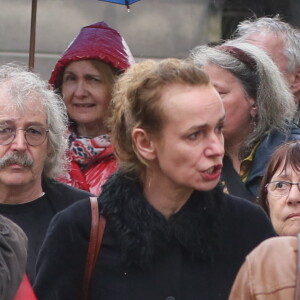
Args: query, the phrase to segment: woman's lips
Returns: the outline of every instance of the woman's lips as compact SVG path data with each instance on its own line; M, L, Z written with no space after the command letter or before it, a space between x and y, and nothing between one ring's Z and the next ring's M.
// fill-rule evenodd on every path
M300 213L291 213L293 214L289 214L287 217L287 219L295 218L296 217L300 217Z
M85 103L87 104L74 104L75 107L82 108L87 108L95 106L95 104Z
M202 175L204 179L209 181L212 180L218 180L221 175L222 167L221 163L220 165L216 165L206 170L201 172Z

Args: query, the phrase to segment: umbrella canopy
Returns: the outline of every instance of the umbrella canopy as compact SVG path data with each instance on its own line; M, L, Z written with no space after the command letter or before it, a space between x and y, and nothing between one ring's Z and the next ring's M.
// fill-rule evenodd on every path
M134 3L141 0L98 0L101 1L115 3L123 5L126 5L129 10L129 5Z
M29 70L33 71L34 69L34 64L35 48L36 28L36 24L37 4L37 0L32 0L31 20L30 37L30 41L29 58L28 67L29 65ZM126 5L129 11L129 5L136 2L141 0L97 0L99 1L110 2L119 4L124 5Z

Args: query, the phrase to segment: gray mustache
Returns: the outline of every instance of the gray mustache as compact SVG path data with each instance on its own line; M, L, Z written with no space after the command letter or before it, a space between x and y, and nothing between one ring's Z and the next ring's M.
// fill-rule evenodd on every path
M1 169L13 164L18 164L24 167L25 167L29 168L33 166L33 159L29 157L25 154L15 153L11 152L4 156L5 157L0 158L0 169Z

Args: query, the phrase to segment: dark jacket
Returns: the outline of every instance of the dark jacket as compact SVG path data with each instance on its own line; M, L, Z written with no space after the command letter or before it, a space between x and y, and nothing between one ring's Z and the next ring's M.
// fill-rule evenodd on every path
M28 238L28 254L26 271L32 284L35 277L35 268L36 260L50 222L54 215L68 206L79 200L89 197L91 194L87 192L74 188L51 179L47 179L42 181L42 187L45 194L41 197L30 202L19 204L0 204L0 213L13 221L23 229Z
M254 158L245 183L242 182L240 177L233 168L230 160L228 157L224 157L224 166L221 179L224 185L226 186L229 193L236 196L245 198L252 201L255 201L259 191L260 185L261 180L265 172L268 163L273 153L277 147L284 143L288 141L296 140L300 139L300 128L293 124L291 124L288 129L288 132L285 134L276 130L271 131L262 141L255 151Z
M91 196L92 194L88 192L72 187L57 181L53 179L44 179L42 183L42 187L49 202L52 205L54 214L64 209L75 202Z
M101 214L106 217L107 223L91 287L91 300L101 299L110 300L158 300L162 299L195 300L203 299L210 300L227 299L235 276L246 255L261 241L275 234L265 213L256 205L244 200L226 195L218 188L209 192L194 191L190 198L180 211L167 220L161 213L154 209L144 197L141 185L117 173L110 178L98 199L101 207ZM37 277L34 286L39 300L70 300L76 299L82 280L87 251L91 216L89 200L84 200L76 203L56 216L51 224L37 263Z

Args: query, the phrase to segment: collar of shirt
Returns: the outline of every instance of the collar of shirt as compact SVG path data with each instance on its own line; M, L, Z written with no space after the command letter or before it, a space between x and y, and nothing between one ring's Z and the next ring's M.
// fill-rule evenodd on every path
M256 150L260 143L259 141L253 148L251 151L251 153L246 158L242 160L240 168L240 174L239 174L243 182L245 182L247 179L249 172L251 166L254 159L254 157Z

